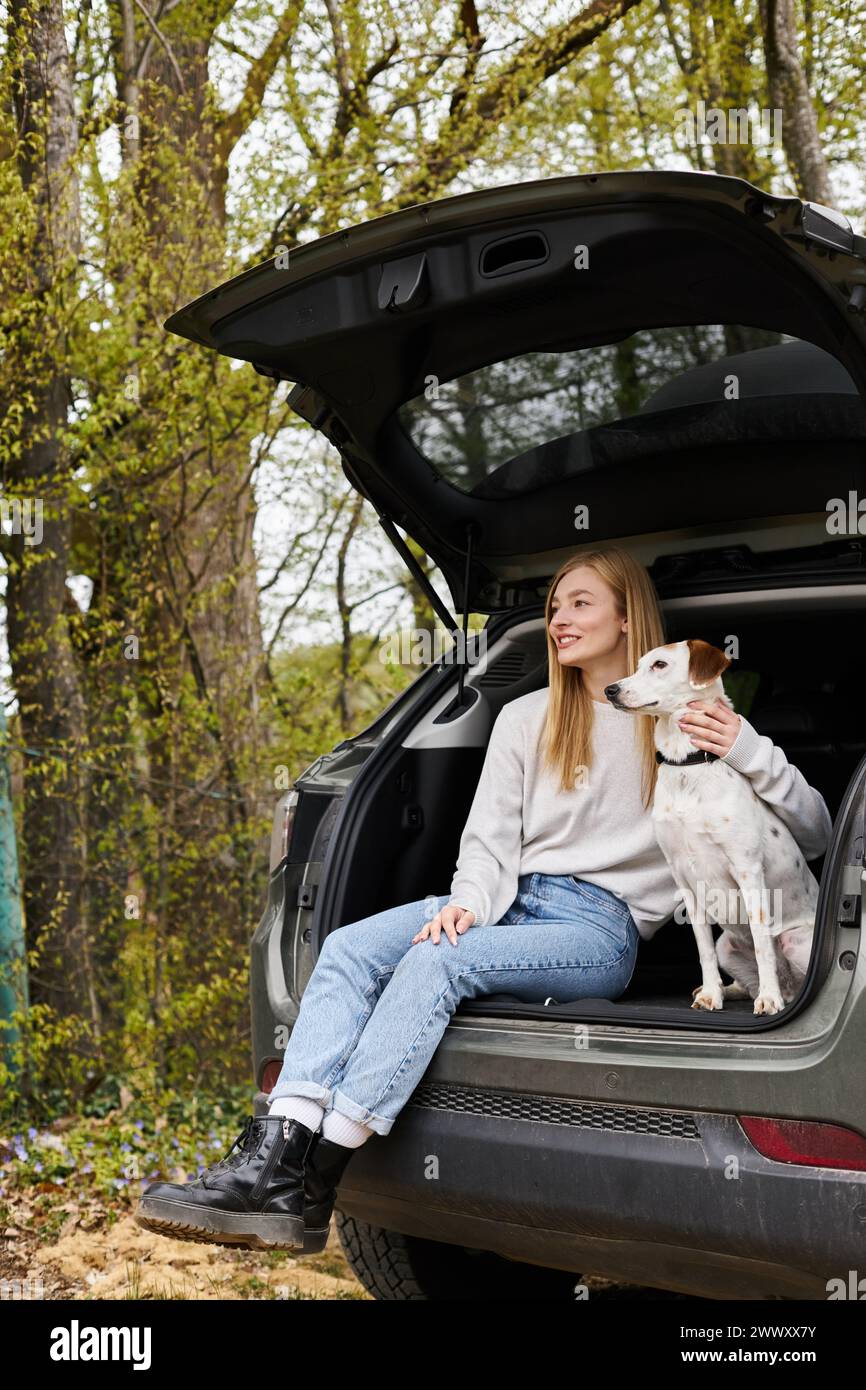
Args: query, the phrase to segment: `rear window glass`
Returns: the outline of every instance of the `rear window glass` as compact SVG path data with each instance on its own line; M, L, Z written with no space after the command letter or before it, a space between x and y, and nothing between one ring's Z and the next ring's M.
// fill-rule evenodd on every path
M667 450L709 443L749 439L864 434L863 410L852 379L839 361L815 345L780 333L737 325L700 325L638 331L621 341L557 352L532 352L492 364L447 382L430 377L424 394L401 406L397 418L422 456L452 485L470 494L496 496L550 483L558 477Z

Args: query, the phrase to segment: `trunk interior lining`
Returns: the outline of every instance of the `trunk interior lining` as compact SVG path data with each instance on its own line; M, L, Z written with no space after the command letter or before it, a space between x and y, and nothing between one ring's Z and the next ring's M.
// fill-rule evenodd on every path
M834 819L848 784L866 750L861 694L866 674L862 645L851 640L856 614L833 608L832 590L828 590L826 611L771 611L773 596L765 593L766 608L741 605L742 595L733 594L728 608L717 599L704 609L675 606L665 614L667 641L698 635L724 649L731 635L738 637L741 659L729 667L734 703L761 734L767 734L823 796ZM365 813L344 902L351 903L351 915L343 914L343 921L358 920L394 904L449 893L461 835L483 762L490 727L502 704L547 683L547 663L543 616L529 620L525 619L501 642L490 643L486 666L467 672L467 681L480 687L470 732L446 728L447 747L435 736L428 745L421 731L407 740L396 769L384 779ZM632 981L619 1000L583 1000L546 1005L532 1004L503 993L461 1003L456 1015L574 1016L626 1021L631 1014L669 1023L674 1015L696 1017L690 1006L692 990L699 980L697 953L691 929L674 931L671 918L649 941L642 941ZM751 1001L727 1001L724 1013L729 1020L752 1015ZM496 674L500 657L507 662L508 679L500 683ZM825 856L809 864L819 882ZM436 709L427 714L422 728L429 728Z

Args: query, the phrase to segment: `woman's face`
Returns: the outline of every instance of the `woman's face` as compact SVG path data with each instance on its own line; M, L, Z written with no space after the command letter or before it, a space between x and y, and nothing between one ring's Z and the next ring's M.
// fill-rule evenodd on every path
M576 666L586 669L600 659L605 660L626 647L627 620L617 613L613 591L590 566L580 566L569 571L559 582L553 596L551 607L550 633L561 665Z

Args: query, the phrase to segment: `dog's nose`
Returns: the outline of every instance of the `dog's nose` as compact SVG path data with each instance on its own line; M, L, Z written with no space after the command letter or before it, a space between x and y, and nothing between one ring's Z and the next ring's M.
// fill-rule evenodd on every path
M618 694L620 689L619 684L611 684L604 688L604 693L606 697L610 698Z

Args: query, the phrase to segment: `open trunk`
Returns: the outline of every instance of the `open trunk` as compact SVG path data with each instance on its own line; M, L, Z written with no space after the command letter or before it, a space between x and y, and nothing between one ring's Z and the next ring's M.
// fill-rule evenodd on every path
M373 504L394 544L398 525L426 551L447 582L454 608L494 614L542 597L546 578L575 546L578 507L594 542L709 527L717 544L781 517L810 519L815 540L826 539L826 499L865 489L863 401L866 397L866 241L834 210L768 194L739 179L675 171L632 171L553 179L463 194L342 230L233 278L171 316L168 329L295 384L289 403L337 447L348 480ZM710 471L724 486L695 486Z
M699 636L723 648L732 633L739 639L739 662L723 679L737 709L776 744L825 799L838 829L845 820L847 833L835 836L830 853L809 865L822 887L810 973L797 1001L779 1017L786 1021L804 1004L829 968L833 931L842 904L841 887L854 881L842 869L850 860L859 879L863 848L863 778L855 777L866 752L862 697L866 668L859 635L866 610L866 587L857 568L848 583L803 585L771 588L749 587L747 578L726 592L671 596L689 586L657 579L669 641ZM441 693L398 738L388 739L353 787L342 815L332 858L323 868L322 898L316 916L319 934L394 904L449 892L461 836L483 761L490 728L502 704L547 684L547 662L542 609L526 609L491 623L486 658L468 670L467 681L481 696L455 718L440 720L454 692ZM753 1017L751 1001L727 1001L722 1015L708 1015L689 1007L700 972L691 926L671 919L640 947L635 971L627 991L616 1001L596 1000L538 1005L500 994L462 1003L458 1016L608 1020L613 1024L701 1027L727 1031L773 1027L778 1020ZM831 560L845 561L844 542L823 546L822 576Z

